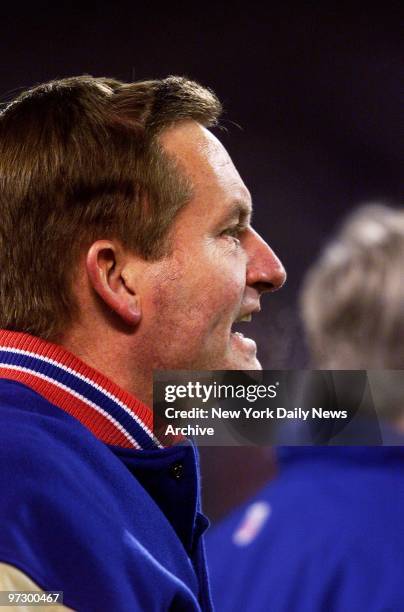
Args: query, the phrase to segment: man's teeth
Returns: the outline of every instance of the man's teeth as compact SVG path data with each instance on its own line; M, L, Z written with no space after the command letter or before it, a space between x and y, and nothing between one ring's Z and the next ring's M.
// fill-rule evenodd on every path
M240 317L234 321L234 324L238 324L241 322L250 322L252 319L252 314L250 313ZM232 333L242 338L244 338L244 336L241 332L231 329Z

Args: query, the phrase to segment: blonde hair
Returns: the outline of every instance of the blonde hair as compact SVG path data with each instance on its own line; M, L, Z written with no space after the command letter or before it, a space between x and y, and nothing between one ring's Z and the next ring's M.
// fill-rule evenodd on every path
M404 212L381 205L368 205L360 208L348 218L335 238L325 249L319 259L309 271L305 279L301 296L302 315L312 355L317 366L332 369L401 369L404 365Z

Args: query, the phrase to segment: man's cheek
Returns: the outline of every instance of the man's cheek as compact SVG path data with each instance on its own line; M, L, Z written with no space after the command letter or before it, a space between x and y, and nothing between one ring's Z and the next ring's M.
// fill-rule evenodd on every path
M245 291L246 283L246 274L244 271L237 274L233 274L232 276L225 280L223 280L222 293L222 299L226 301L229 305L236 305L241 302Z

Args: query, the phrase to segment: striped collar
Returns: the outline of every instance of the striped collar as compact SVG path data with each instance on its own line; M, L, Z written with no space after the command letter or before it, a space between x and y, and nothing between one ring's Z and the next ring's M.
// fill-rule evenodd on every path
M0 377L17 381L34 390L53 404L77 419L104 443L132 449L155 449L164 447L153 433L153 414L151 409L96 370L86 364L74 355L62 347L24 333L0 330Z

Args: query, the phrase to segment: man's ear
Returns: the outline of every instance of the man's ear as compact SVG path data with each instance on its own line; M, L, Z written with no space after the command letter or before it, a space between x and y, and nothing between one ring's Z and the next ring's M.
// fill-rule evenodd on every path
M117 243L105 240L98 240L92 244L88 251L86 259L86 267L89 280L92 287L107 306L113 311L128 325L134 326L138 324L141 318L140 298L131 286L127 272L128 259L126 254Z

